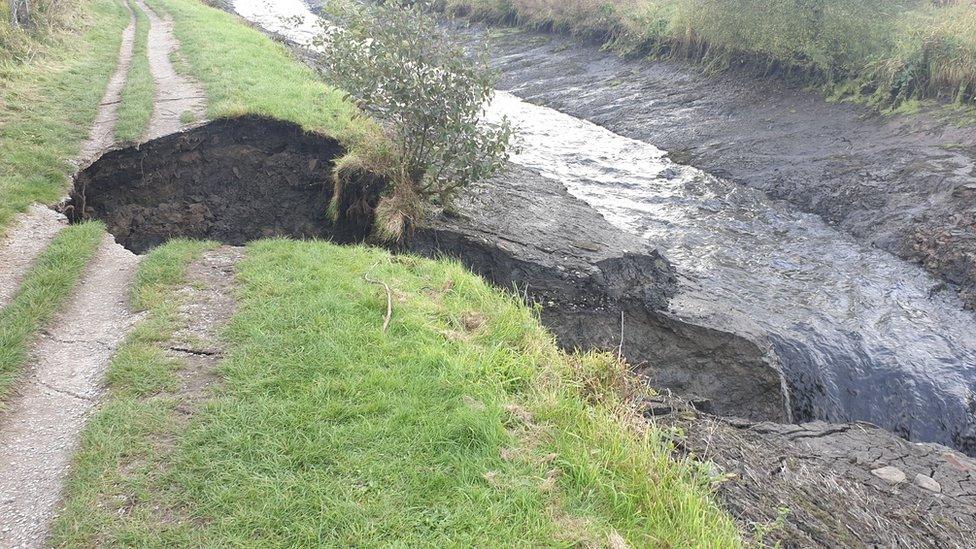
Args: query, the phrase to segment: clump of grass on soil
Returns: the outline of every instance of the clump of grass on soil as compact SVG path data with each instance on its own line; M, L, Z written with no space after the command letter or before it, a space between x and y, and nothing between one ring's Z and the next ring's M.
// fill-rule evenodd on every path
M132 61L119 107L115 132L116 141L122 143L139 141L145 134L153 111L155 86L150 70L147 49L149 26L149 20L145 13L133 6L137 20L136 37Z
M688 58L717 70L745 64L809 83L825 86L828 90L863 99L882 107L891 107L912 99L938 97L970 104L976 103L976 6L964 1L951 6L937 6L929 0L825 0L821 2L797 2L793 0L739 0L721 3L709 0L445 0L444 5L450 11L596 37L624 52L663 57Z
M109 400L87 429L68 488L67 506L57 525L54 542L60 545L325 546L607 545L728 547L741 545L735 525L711 501L709 484L695 464L674 460L661 434L634 416L628 403L634 389L619 362L606 355L567 356L559 352L533 312L454 263L397 256L376 249L340 247L326 243L273 240L251 244L238 272L239 305L227 334L229 354L220 368L221 386L185 429L175 429L170 365L145 369L122 352L113 365ZM142 275L136 291L149 293L150 322L175 299L175 278ZM190 258L182 241L153 251L142 268L178 273ZM390 286L394 310L389 330L382 331L388 296L382 285L366 284L366 276Z
M22 212L32 203L51 203L61 198L73 167L71 161L76 157L88 135L109 78L115 70L122 32L129 20L129 12L123 5L112 0L92 0L88 2L65 2L61 9L66 10L64 29L59 27L40 37L25 35L18 39L27 41L32 52L29 62L5 50L0 50L0 185L0 232L4 229L15 214ZM5 18L0 26L4 33L10 31Z
M7 306L0 311L0 411L11 387L28 357L28 349L33 337L54 314L70 295L87 264L95 252L104 234L104 227L99 223L86 223L69 227L61 231L39 257L26 276L18 292Z

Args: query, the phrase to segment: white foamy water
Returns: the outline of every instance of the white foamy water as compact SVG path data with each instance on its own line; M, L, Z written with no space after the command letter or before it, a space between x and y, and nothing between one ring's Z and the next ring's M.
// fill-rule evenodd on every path
M620 229L645 238L671 259L685 279L672 307L679 316L706 325L748 333L770 346L781 362L793 393L794 410L800 418L870 421L915 439L976 448L976 422L972 410L976 385L976 321L950 292L932 293L938 282L921 269L889 254L862 245L812 215L800 213L756 191L671 162L664 151L549 108L528 104L510 93L498 92L487 114L488 121L507 116L518 128L523 151L511 160L562 182L573 195L588 203ZM299 0L234 0L239 13L267 29L307 45L315 31L315 15ZM297 26L288 20L297 15L303 19Z

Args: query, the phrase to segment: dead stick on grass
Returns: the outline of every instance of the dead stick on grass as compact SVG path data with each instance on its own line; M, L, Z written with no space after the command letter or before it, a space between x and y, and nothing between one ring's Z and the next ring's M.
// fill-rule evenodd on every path
M621 322L620 341L618 349L618 355L617 353L618 362L622 360L622 356L624 341L624 312L625 311L621 310Z
M389 286L384 282L372 279L368 274L364 275L364 279L369 283L378 285L382 285L385 289L387 297L387 309L382 330L385 334L389 326L392 316L392 292Z

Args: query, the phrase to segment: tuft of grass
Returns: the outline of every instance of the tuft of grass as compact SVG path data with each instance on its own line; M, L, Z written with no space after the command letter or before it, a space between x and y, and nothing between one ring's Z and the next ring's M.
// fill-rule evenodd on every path
M665 437L637 417L629 405L633 388L622 365L608 355L562 355L533 312L452 262L423 260L363 247L340 247L328 243L269 240L251 244L238 270L238 309L226 334L230 354L221 365L222 385L185 428L179 429L165 380L149 385L145 375L119 375L120 369L139 370L124 354L113 367L109 401L88 427L68 487L67 506L55 529L55 545L310 546L552 546L597 545L738 547L742 543L733 522L714 505L706 475L693 463L675 460ZM172 285L145 284L150 280L175 280L171 244L152 252L143 268L163 264L172 276L140 276L139 287L151 293L150 319L176 295ZM384 287L363 282L367 275L390 286L393 298L392 324L383 332L387 298Z
M104 234L104 226L100 223L87 223L71 226L62 230L40 256L27 274L18 292L10 303L0 311L0 409L28 356L28 347L32 338L54 314L71 293L87 264L95 252Z
M450 12L507 21L600 39L622 52L693 60L711 69L727 69L745 64L803 82L816 84L835 94L841 89L876 106L886 109L911 99L935 98L976 105L976 5L962 1L950 6L938 6L929 0L826 0L818 2L798 2L794 0L738 0L718 3L712 0L445 0L444 7Z
M93 0L86 2L67 2L63 4L65 28L57 28L43 38L24 36L32 53L29 60L13 59L6 51L0 54L0 89L0 222L1 232L15 215L24 211L32 202L51 203L61 198L73 167L71 161L77 156L93 122L107 83L116 66L122 31L129 22L129 13L122 4L113 0ZM5 18L0 27L8 24Z
M145 134L153 111L155 86L150 70L147 49L149 26L149 19L141 10L133 6L137 21L136 38L132 62L122 94L115 131L116 141L122 143L139 141Z

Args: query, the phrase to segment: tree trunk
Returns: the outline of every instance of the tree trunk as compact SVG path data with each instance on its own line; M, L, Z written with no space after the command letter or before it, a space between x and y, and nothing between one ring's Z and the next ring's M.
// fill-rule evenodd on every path
M10 16L10 21L11 27L19 27L19 20L18 16L19 0L9 0Z

